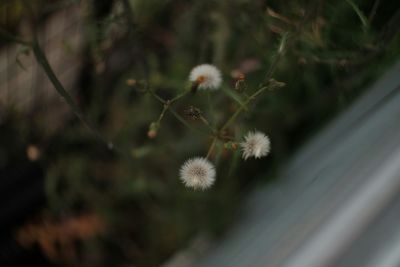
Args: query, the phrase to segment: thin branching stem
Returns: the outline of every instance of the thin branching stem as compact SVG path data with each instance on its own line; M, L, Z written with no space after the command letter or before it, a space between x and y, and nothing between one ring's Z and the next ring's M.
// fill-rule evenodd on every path
M187 94L187 92L182 93L170 100L165 100L152 90L148 87L147 90L154 99L163 104L163 109L157 121L157 124L160 124L165 115L166 111L168 111L180 122L186 127L191 130L202 134L209 135L209 133L205 132L200 129L193 127L181 116L173 109L172 104L174 102L181 98Z
M214 137L210 146L207 153L206 158L209 159L209 158L211 155L211 154L213 151L218 139L217 137Z
M244 105L240 106L233 114L225 123L222 127L221 126L220 132L224 131L230 124L234 122L237 117L244 109L244 107L248 105L251 101L255 99L256 95L257 96L270 87L263 87L261 88L249 97L248 97L244 103Z
M209 122L204 116L200 115L200 117L199 117L202 122L206 125L211 132L211 133L215 134L217 133L216 129L213 128Z
M287 42L289 37L289 33L287 32L285 32L282 36L277 52L273 58L273 60L268 70L266 75L265 80L267 82L271 79L273 74L278 66L278 64L286 48Z
M211 93L209 89L207 92L207 103L208 101L209 114L211 114L210 119L211 123L214 123L213 115L215 114L213 105L211 97Z
M181 116L171 107L169 107L168 111L179 121L186 127L191 130L195 132L197 132L204 135L209 136L209 133L204 131L201 129L196 128L191 125Z
M353 9L359 18L362 24L362 27L364 31L368 30L369 26L369 22L365 15L364 14L355 3L351 0L346 0L346 1Z
M144 89L146 89L148 93L150 93L151 96L158 101L163 104L166 104L166 100L165 100L162 98L156 93L146 84L146 88Z
M76 116L88 129L96 138L105 144L107 148L111 150L115 148L112 142L106 140L96 128L92 125L90 121L86 119L86 118L71 96L65 89L62 84L57 77L52 68L45 54L40 46L36 36L35 35L32 45L32 49L35 57L37 61L44 71L58 93L65 101Z
M33 51L35 57L37 61L42 68L49 79L58 93L65 101L76 116L100 142L104 143L108 149L113 150L113 149L118 150L113 143L105 139L102 135L90 121L86 119L83 113L71 96L66 90L54 72L46 56L39 43L37 35L36 23L34 21L33 26L33 41L29 43ZM30 1L22 1L25 7L32 17L36 22L36 16L29 2Z
M189 91L184 91L183 93L179 94L175 97L170 100L170 102L171 104L175 102L188 94Z
M248 97L244 103L244 105L239 107L226 122L222 127L221 126L220 133L221 133L235 121L239 114L243 111L245 106L246 106L252 101L256 99L256 97L268 89L271 90L275 88L283 87L284 83L276 81L272 79L271 79L269 84L266 86L264 86L259 89L254 93Z
M370 13L368 17L369 24L371 25L372 22L376 14L376 12L378 8L378 7L380 4L380 0L375 0L372 8Z
M170 102L167 101L163 106L163 108L162 112L161 112L159 117L157 121L157 124L161 124L160 123L164 116L170 106Z
M270 67L266 75L266 80L269 84L258 89L256 92L249 96L247 98L244 102L232 115L225 123L222 127L221 126L220 133L221 133L234 122L240 113L246 108L248 104L252 101L259 95L268 89L272 89L274 87L282 87L284 84L276 81L272 79L271 78L277 67L280 59L281 57L284 53L289 34L285 33L282 37L276 54Z

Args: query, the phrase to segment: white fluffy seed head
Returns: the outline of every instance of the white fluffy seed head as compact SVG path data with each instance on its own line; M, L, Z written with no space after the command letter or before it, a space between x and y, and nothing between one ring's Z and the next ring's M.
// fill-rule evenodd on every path
M189 80L194 83L198 83L198 88L201 89L218 89L220 86L222 82L222 78L220 70L214 66L209 64L203 64L197 66L193 68L189 76Z
M271 148L270 143L270 139L264 133L257 131L253 131L255 132L250 132L245 136L245 140L241 143L242 153L243 151L242 157L246 160L250 157L260 158L268 155L270 151Z
M187 160L182 166L180 170L180 178L186 187L190 187L194 189L201 189L203 190L212 186L215 181L216 172L213 164L205 158L200 157L196 157Z

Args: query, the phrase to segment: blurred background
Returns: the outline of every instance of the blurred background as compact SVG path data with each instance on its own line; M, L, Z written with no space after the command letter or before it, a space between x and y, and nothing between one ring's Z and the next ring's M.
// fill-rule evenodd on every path
M398 61L400 49L400 2L386 0L315 0L311 1L221 0L200 1L188 0L61 0L45 1L1 0L0 8L0 266L100 266L159 266L194 243L205 249L229 235L229 229L240 219L244 201L253 190L272 183L280 183L280 172L302 144L315 138L316 133L349 106ZM185 188L179 180L179 167L189 157L206 154L211 140L190 129L204 127L201 123L185 116L188 107L195 105L215 126L221 126L240 103L235 87L240 73L245 75L245 92L254 93L267 75L286 84L283 88L266 92L228 129L238 139L249 130L257 129L269 134L272 144L272 154L260 160L241 161L240 151L227 150L222 141L217 143L212 159L217 169L217 182L209 191L195 191ZM209 97L201 94L187 97L173 105L178 117L167 112L154 139L148 137L149 125L158 119L163 106L149 94L148 87L164 99L170 99L189 87L188 76L193 67L203 63L212 63L222 70L224 80L222 88ZM76 105L71 105L54 85L54 79L58 79ZM277 52L283 36L288 36L283 55ZM42 55L30 45L32 40L40 45ZM42 65L46 58L54 75ZM76 113L85 115L86 124L76 117Z

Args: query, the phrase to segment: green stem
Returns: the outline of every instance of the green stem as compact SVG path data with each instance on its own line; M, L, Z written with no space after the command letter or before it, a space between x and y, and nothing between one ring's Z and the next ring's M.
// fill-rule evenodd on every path
M211 98L211 91L209 90L207 90L207 100L209 108L209 114L211 114L210 119L211 117L211 123L214 123L213 116L215 114Z
M172 107L172 103L176 101L184 96L188 93L187 91L178 95L172 99L170 100L165 100L158 95L158 94L154 92L149 88L147 88L147 89L153 97L155 99L164 105L163 109L157 121L158 125L164 117L167 110L179 121L186 127L191 130L198 132L202 134L209 135L209 134L199 129L193 127L188 123L187 123L185 119L176 112Z
M149 92L152 97L158 101L163 104L166 104L166 101L154 92L147 86L149 85L146 85L146 89L148 93Z
M248 105L254 98L270 87L266 86L261 88L249 97L246 100L243 104L243 105L239 107L231 117L227 120L225 124L221 127L220 132L224 131L237 117L244 109L244 107Z
M366 16L363 13L358 7L352 0L346 0L346 1L353 9L359 18L362 24L364 32L365 31L369 28L368 18L367 20Z
M155 99L162 103L163 103L163 110L162 110L156 123L159 125L157 126L159 126L167 111L168 110L172 108L171 106L173 102L177 101L177 100L182 97L187 93L183 93L177 96L170 100L165 100L159 96L154 92L150 89L148 87L148 90ZM181 121L182 123L182 120L178 120Z
M36 15L33 11L30 1L22 1L23 4L27 10L33 20L32 24L33 34L34 34L32 42L28 42L18 37L13 36L0 28L0 35L1 35L9 40L31 47L34 55L38 63L42 68L52 84L61 97L63 98L70 108L75 115L95 136L99 140L110 150L114 150L119 152L119 153L123 154L125 153L116 147L115 147L113 143L106 140L100 133L85 117L80 109L75 103L73 99L65 89L55 74L45 54L40 46L37 38L36 19Z
M229 125L235 121L237 117L247 106L247 105L259 95L263 92L268 89L271 89L276 86L277 87L282 87L284 84L276 81L272 79L271 78L277 67L280 59L281 57L284 53L289 36L289 32L285 32L282 37L278 48L277 53L273 60L273 61L266 75L266 80L269 84L266 86L262 87L259 89L254 93L247 98L244 102L226 122L220 129L220 133L224 131Z
M245 106L246 106L252 101L259 95L268 89L272 89L278 87L283 87L284 85L284 83L276 81L272 79L271 79L269 85L262 87L254 93L251 95L249 97L244 103L244 105L239 107L235 112L226 122L221 128L220 131L220 133L226 129L232 122L234 122L238 115L243 111Z
M171 107L167 110L169 110L173 116L185 126L189 129L191 130L208 136L210 134L204 131L193 127L181 116Z
M111 150L114 149L114 145L110 142L106 140L94 126L87 120L82 112L70 95L65 89L55 74L50 64L49 63L47 58L40 46L38 41L35 36L34 42L33 40L32 46L33 52L37 61L44 71L56 90L59 94L65 101L68 104L72 111L85 126L95 135L97 139L106 144L107 148Z
M267 72L265 80L267 83L272 77L272 76L276 69L281 58L284 53L286 47L287 41L289 37L289 33L287 32L285 33L284 33L281 39L276 55L275 55L268 71Z
M168 102L164 104L162 112L161 112L159 117L157 121L157 124L161 124L160 123L169 107L170 107L170 102Z
M207 153L206 158L209 159L218 139L217 137L214 137L212 142Z
M370 13L368 17L369 24L371 24L376 14L376 12L378 8L378 7L380 4L380 0L375 0L372 8Z
M211 133L215 134L217 132L211 125L207 119L202 116L200 116L200 120L208 127L211 132Z
M189 91L186 91L182 93L173 98L169 101L171 104L175 102L181 98L188 94Z

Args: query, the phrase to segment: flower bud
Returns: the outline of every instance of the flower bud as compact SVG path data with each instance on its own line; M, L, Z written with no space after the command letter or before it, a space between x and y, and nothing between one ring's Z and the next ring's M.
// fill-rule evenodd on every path
M159 124L155 122L152 122L149 127L148 134L147 132L148 137L152 139L156 137L157 135L158 130L159 128Z
M133 86L137 85L138 82L134 79L128 79L127 78L126 83L128 86Z
M224 144L224 148L228 150L236 150L238 148L238 144L235 142L230 141L225 143Z

